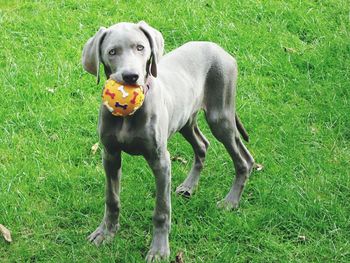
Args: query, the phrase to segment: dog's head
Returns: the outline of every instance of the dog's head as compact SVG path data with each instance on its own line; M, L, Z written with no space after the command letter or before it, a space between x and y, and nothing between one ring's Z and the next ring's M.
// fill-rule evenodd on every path
M97 77L97 83L99 83L99 66L101 62L104 66L105 73L107 78L111 78L121 83L130 84L144 85L149 73L156 78L157 74L157 63L163 55L164 49L164 41L161 33L143 21L136 24L132 23L119 23L107 28L101 27L97 33L87 41L84 47L82 57L82 63L85 70Z

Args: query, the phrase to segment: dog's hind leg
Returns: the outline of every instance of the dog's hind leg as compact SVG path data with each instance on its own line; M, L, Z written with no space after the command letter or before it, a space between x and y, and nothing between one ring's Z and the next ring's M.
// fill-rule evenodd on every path
M219 208L232 209L237 208L246 182L252 170L254 162L254 159L244 145L239 136L239 132L236 127L234 114L230 108L218 111L218 109L207 111L206 116L210 128L214 136L223 144L233 160L236 173L236 177L229 192L223 200L218 203Z
M203 167L207 150L209 143L208 141L201 132L197 124L196 117L197 113L192 116L188 122L180 131L183 136L191 145L193 149L194 153L194 161L190 172L184 182L179 185L176 190L176 193L182 195L186 197L190 197L193 193L199 181L200 173Z

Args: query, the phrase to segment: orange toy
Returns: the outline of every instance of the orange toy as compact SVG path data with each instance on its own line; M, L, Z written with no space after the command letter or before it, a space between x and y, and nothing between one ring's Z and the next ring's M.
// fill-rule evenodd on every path
M102 97L103 103L113 115L118 116L126 116L134 114L136 110L142 106L144 99L144 92L142 86L127 85L121 84L111 79L106 81L103 91Z

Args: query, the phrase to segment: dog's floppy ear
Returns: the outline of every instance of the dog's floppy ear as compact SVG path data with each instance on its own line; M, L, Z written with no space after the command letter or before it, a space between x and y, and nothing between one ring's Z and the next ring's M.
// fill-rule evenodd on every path
M84 47L82 57L82 64L84 69L91 74L95 75L97 78L97 84L98 84L100 80L99 71L99 66L101 61L100 56L100 47L103 40L106 34L107 30L105 27L101 27L97 33L92 37L88 40Z
M160 59L162 56L164 52L164 40L162 34L157 30L150 26L145 22L141 21L137 24L146 36L150 44L151 50L151 54L150 61L148 64L150 63L150 70L151 74L155 77L157 77L157 63Z

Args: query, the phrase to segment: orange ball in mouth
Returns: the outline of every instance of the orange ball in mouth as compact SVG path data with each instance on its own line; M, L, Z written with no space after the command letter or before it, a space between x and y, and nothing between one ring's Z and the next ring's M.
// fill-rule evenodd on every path
M140 108L142 105L145 97L143 88L142 86L121 84L114 80L110 79L106 81L103 91L102 96L103 103L112 114L116 116L126 116L134 114L136 110Z

